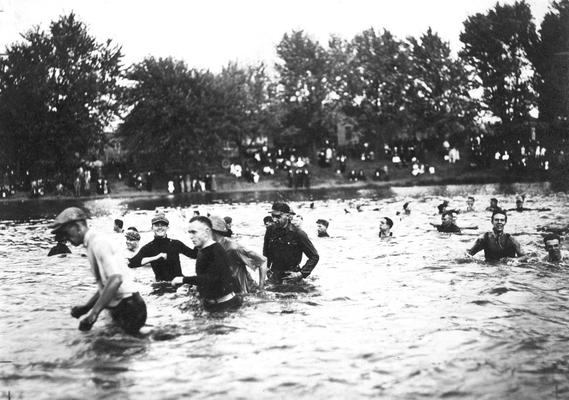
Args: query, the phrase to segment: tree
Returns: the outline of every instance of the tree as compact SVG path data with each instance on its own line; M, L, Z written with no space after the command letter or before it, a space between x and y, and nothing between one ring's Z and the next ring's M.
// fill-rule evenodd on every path
M328 60L326 51L319 43L311 39L301 31L294 31L290 34L285 34L277 47L277 54L283 62L277 63L275 67L279 75L279 83L281 90L281 97L285 111L283 123L286 127L295 128L306 135L307 143L313 147L329 136L329 132L325 128L324 104L329 94L327 90Z
M471 87L466 69L460 60L454 60L451 56L450 46L429 28L426 33L421 36L420 40L409 38L410 50L412 60L411 73L413 84L408 90L407 95L409 103L407 108L413 116L414 125L412 130L416 132L422 132L431 136L449 137L451 135L465 131L467 127L472 125L477 112L477 104L471 97L469 93Z
M217 157L220 140L213 132L213 121L222 116L220 108L215 106L216 98L214 83L214 77L211 73L188 69L184 62L175 60L150 57L130 67L125 77L132 82L124 91L123 100L129 111L119 129L119 134L124 140L125 148L131 155L137 167L163 171L168 168L175 169L194 169Z
M535 46L533 53L532 61L536 71L536 87L540 120L550 123L561 120L569 120L569 0L553 1L549 11L544 17L540 29L540 37Z
M109 40L101 44L88 34L86 26L71 13L50 24L49 32L42 31L37 27L22 35L23 42L13 44L6 49L6 57L0 60L0 144L9 163L16 166L17 171L34 170L38 174L52 174L57 171L69 176L79 159L100 155L105 143L104 131L118 115L119 109L117 98L119 91L117 83L121 76L121 50Z
M468 18L464 23L464 30L460 35L460 39L464 46L459 55L471 69L474 87L482 90L482 105L495 116L500 118L503 124L526 121L534 104L535 98L532 84L533 68L528 58L537 39L536 29L532 21L531 9L524 0L510 5L502 5L498 4L486 14L477 14Z
M410 75L409 49L407 44L395 38L387 29L380 35L373 29L368 29L360 34L356 35L352 42L355 53L355 73L360 81L353 86L358 89L360 115L359 122L367 137L378 142L385 142L391 137L408 130L411 122L407 119L411 116L407 111L407 102L406 93L412 82Z

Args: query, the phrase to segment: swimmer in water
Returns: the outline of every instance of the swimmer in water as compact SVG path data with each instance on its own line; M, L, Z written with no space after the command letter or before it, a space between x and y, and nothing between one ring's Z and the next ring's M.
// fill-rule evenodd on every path
M154 235L154 239L142 247L135 256L130 259L128 265L129 268L137 268L149 263L154 271L156 281L165 281L170 282L175 276L182 276L182 272L180 262L180 253L194 260L197 256L197 249L191 249L179 240L171 239L167 237L167 233L169 226L169 222L164 213L159 212L151 219L151 224Z
M521 212L526 211L537 211L541 212L544 211L551 211L551 209L549 208L539 208L535 209L529 208L524 207L525 197L523 196L519 196L517 197L516 198L516 207L508 210L509 211Z
M560 237L556 234L550 233L552 234L547 234L544 238L545 249L547 250L548 254L545 258L544 261L552 263L558 263L562 262L566 263L568 261L568 256L561 251L560 242Z
M76 207L70 207L61 212L50 226L54 233L62 235L75 246L83 244L86 248L87 256L98 285L98 291L89 299L85 305L72 307L71 314L74 318L78 318L87 313L89 314L79 322L79 330L88 331L97 320L100 313L104 309L108 309L114 321L126 332L130 334L136 334L146 321L147 315L146 305L130 278L122 258L107 235L96 233L90 230L87 224L87 214L82 210Z
M60 233L55 234L55 239L57 243L54 247L52 247L48 253L48 257L58 255L71 253L71 251L67 245L66 244L66 238Z
M475 198L471 196L469 196L467 200L467 206L465 212L473 212L477 211L474 209Z
M231 272L227 255L222 246L213 240L212 225L210 219L204 216L198 216L191 219L188 232L195 247L200 250L197 255L195 267L196 275L192 276L177 276L170 282L174 286L185 284L193 285L197 287L204 309L209 312L225 311L235 309L240 307L242 303L241 298L234 293L234 280Z
M483 249L486 261L496 261L506 257L525 257L525 254L522 250L520 245L517 240L507 233L504 233L504 228L507 222L507 215L505 211L502 210L493 212L491 219L493 230L486 233L477 239L473 247L467 251L468 256L473 256Z
M429 223L436 228L438 232L449 233L461 233L461 229L455 224L456 218L453 218L453 211L447 211L441 215L441 224Z
M393 220L387 217L383 217L380 219L379 232L379 237L382 238L388 238L393 236L393 232L392 234L391 229L393 226Z
M327 231L328 225L329 227L329 222L326 220L322 219L318 219L316 222L317 230L317 236L320 237L330 237Z

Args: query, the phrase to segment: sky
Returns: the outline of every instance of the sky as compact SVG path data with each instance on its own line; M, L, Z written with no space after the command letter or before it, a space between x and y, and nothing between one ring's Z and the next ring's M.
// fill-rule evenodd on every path
M262 62L272 66L277 60L276 47L285 33L300 29L325 46L331 34L350 40L357 34L372 27L377 30L386 29L400 39L410 36L418 37L430 27L457 52L461 46L459 36L466 18L477 13L484 13L495 6L497 0L196 0L0 0L0 54L6 46L21 40L20 34L36 26L47 30L50 22L73 11L87 25L89 33L101 41L109 39L122 47L125 66L142 61L146 56L169 57L185 61L190 68L205 69L217 72L231 61L246 65ZM537 27L550 5L550 0L525 0L531 6ZM500 4L512 4L515 0L500 0Z

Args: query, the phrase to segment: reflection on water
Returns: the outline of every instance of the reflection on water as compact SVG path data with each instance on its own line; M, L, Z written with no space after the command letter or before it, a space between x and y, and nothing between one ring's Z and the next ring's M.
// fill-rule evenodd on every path
M0 315L0 374L3 397L43 399L64 398L368 398L413 399L419 398L508 399L568 398L569 353L567 268L538 262L544 254L537 225L568 222L566 196L547 192L540 186L510 187L501 194L496 186L456 186L440 188L397 188L381 192L367 190L330 194L303 192L302 197L286 196L295 210L304 216L304 226L321 254L320 263L302 286L278 286L262 295L246 297L244 306L234 314L210 315L201 311L192 289L162 290L154 285L150 268L133 271L148 306L149 319L140 337L128 337L110 325L110 317L103 313L90 333L77 331L78 321L69 316L70 306L84 302L95 288L82 248L73 248L72 256L45 258L52 243L46 224L63 205L55 202L32 210L33 219L23 220L22 214L3 215L0 243L2 293ZM261 220L277 195L265 193L256 198L218 199L212 204L197 203L194 199L159 197L148 201L94 200L85 205L95 214L90 223L94 230L111 232L113 219L122 214L126 226L138 226L144 243L150 240L150 216L156 206L164 207L171 222L170 236L188 243L187 222L193 210L233 216L233 229L244 244L260 251L264 229ZM515 192L529 192L526 207L551 207L551 212L510 213L506 230L514 233L526 251L534 254L530 261L486 264L479 257L468 259L463 254L480 233L490 228L488 211L460 215L458 225L478 225L481 229L458 235L436 233L428 222L437 222L436 206L443 198L450 199L451 207L464 208L467 193L477 195L477 209L484 209L495 195L507 208L514 205ZM395 237L387 241L377 238L379 216L393 217ZM329 219L331 239L316 238L316 219ZM402 219L395 215L405 201L411 201L412 215ZM182 266L187 275L193 273L193 261L182 257Z

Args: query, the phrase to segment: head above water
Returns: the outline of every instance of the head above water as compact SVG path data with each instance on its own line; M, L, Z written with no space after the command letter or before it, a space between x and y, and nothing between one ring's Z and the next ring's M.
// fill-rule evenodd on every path
M152 219L151 221L152 225L152 230L154 233L155 237L166 237L169 226L169 222L164 213L157 213Z
M209 219L211 223L211 226L212 232L218 234L222 236L226 236L228 232L227 224L225 220L218 216L210 216Z
M209 218L202 216L195 216L190 221L188 232L194 245L198 248L202 248L207 245L213 241L212 223Z

